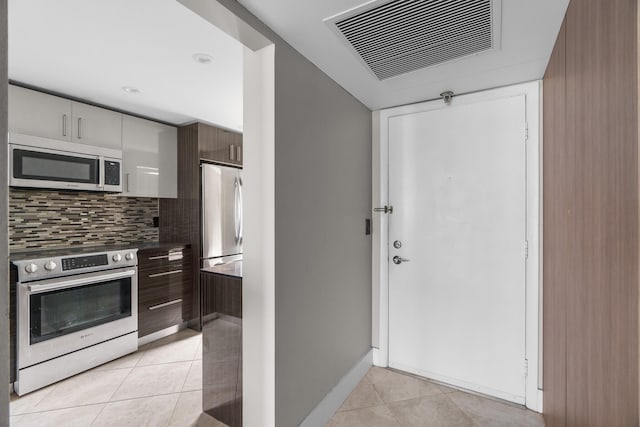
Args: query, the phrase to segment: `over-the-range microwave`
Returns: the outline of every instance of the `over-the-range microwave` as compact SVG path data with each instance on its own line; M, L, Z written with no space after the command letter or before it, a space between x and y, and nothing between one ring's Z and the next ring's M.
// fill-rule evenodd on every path
M13 187L23 187L110 192L122 192L122 151L106 148L14 133L9 133L9 184Z

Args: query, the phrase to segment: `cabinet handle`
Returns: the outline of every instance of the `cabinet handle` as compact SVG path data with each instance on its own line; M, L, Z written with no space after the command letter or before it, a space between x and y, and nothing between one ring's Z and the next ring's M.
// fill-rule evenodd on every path
M77 134L77 138L80 139L82 138L81 133L81 128L82 118L78 118L78 125Z
M99 156L99 182L98 186L100 189L104 189L105 181L105 163L104 158L103 156Z
M154 310L179 303L183 302L182 301L182 299L177 299L168 302L152 306L148 307L148 310Z
M174 252L171 252L167 255L149 257L148 259L151 260L165 259L169 259L170 261L182 259L183 255L182 251L178 251Z
M67 130L66 126L67 122L67 116L65 113L63 116L63 123L62 132L63 136L67 136Z
M235 161L235 154L234 145L230 145L229 159L233 161L234 159Z
M242 156L241 150L241 146L237 146L237 161L240 162L241 160L241 154Z
M149 274L148 277L150 278L154 278L168 275L172 275L182 273L183 270L181 268L180 270L176 270L172 271L159 273L153 274Z

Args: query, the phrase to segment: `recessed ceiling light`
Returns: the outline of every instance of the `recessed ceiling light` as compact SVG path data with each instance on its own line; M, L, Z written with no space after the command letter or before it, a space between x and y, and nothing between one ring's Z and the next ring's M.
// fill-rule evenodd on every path
M191 56L197 63L204 65L207 65L213 62L213 57L207 54L201 53L197 53Z
M131 94L136 94L141 92L138 88L130 86L123 86L122 89L125 92Z

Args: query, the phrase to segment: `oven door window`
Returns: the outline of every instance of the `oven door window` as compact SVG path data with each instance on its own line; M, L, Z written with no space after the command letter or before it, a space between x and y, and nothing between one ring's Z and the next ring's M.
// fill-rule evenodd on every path
M131 316L132 312L131 277L83 286L30 295L30 342L33 344Z
M88 158L59 154L48 153L18 149L13 149L13 172L14 178L82 183L97 184L99 175L99 162L97 158Z

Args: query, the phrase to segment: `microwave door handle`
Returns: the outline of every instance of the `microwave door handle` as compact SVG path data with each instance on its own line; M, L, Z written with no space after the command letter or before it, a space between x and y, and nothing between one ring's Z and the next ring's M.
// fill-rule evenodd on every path
M29 284L28 288L31 294L35 294L45 292L82 286L101 282L115 280L134 276L137 272L134 270L127 270L122 272L106 274L99 274L60 281L61 280L53 279L49 283L41 284Z
M99 156L98 169L99 167L99 179L98 188L100 189L104 189L105 183L104 185L105 179L105 161L104 156Z

